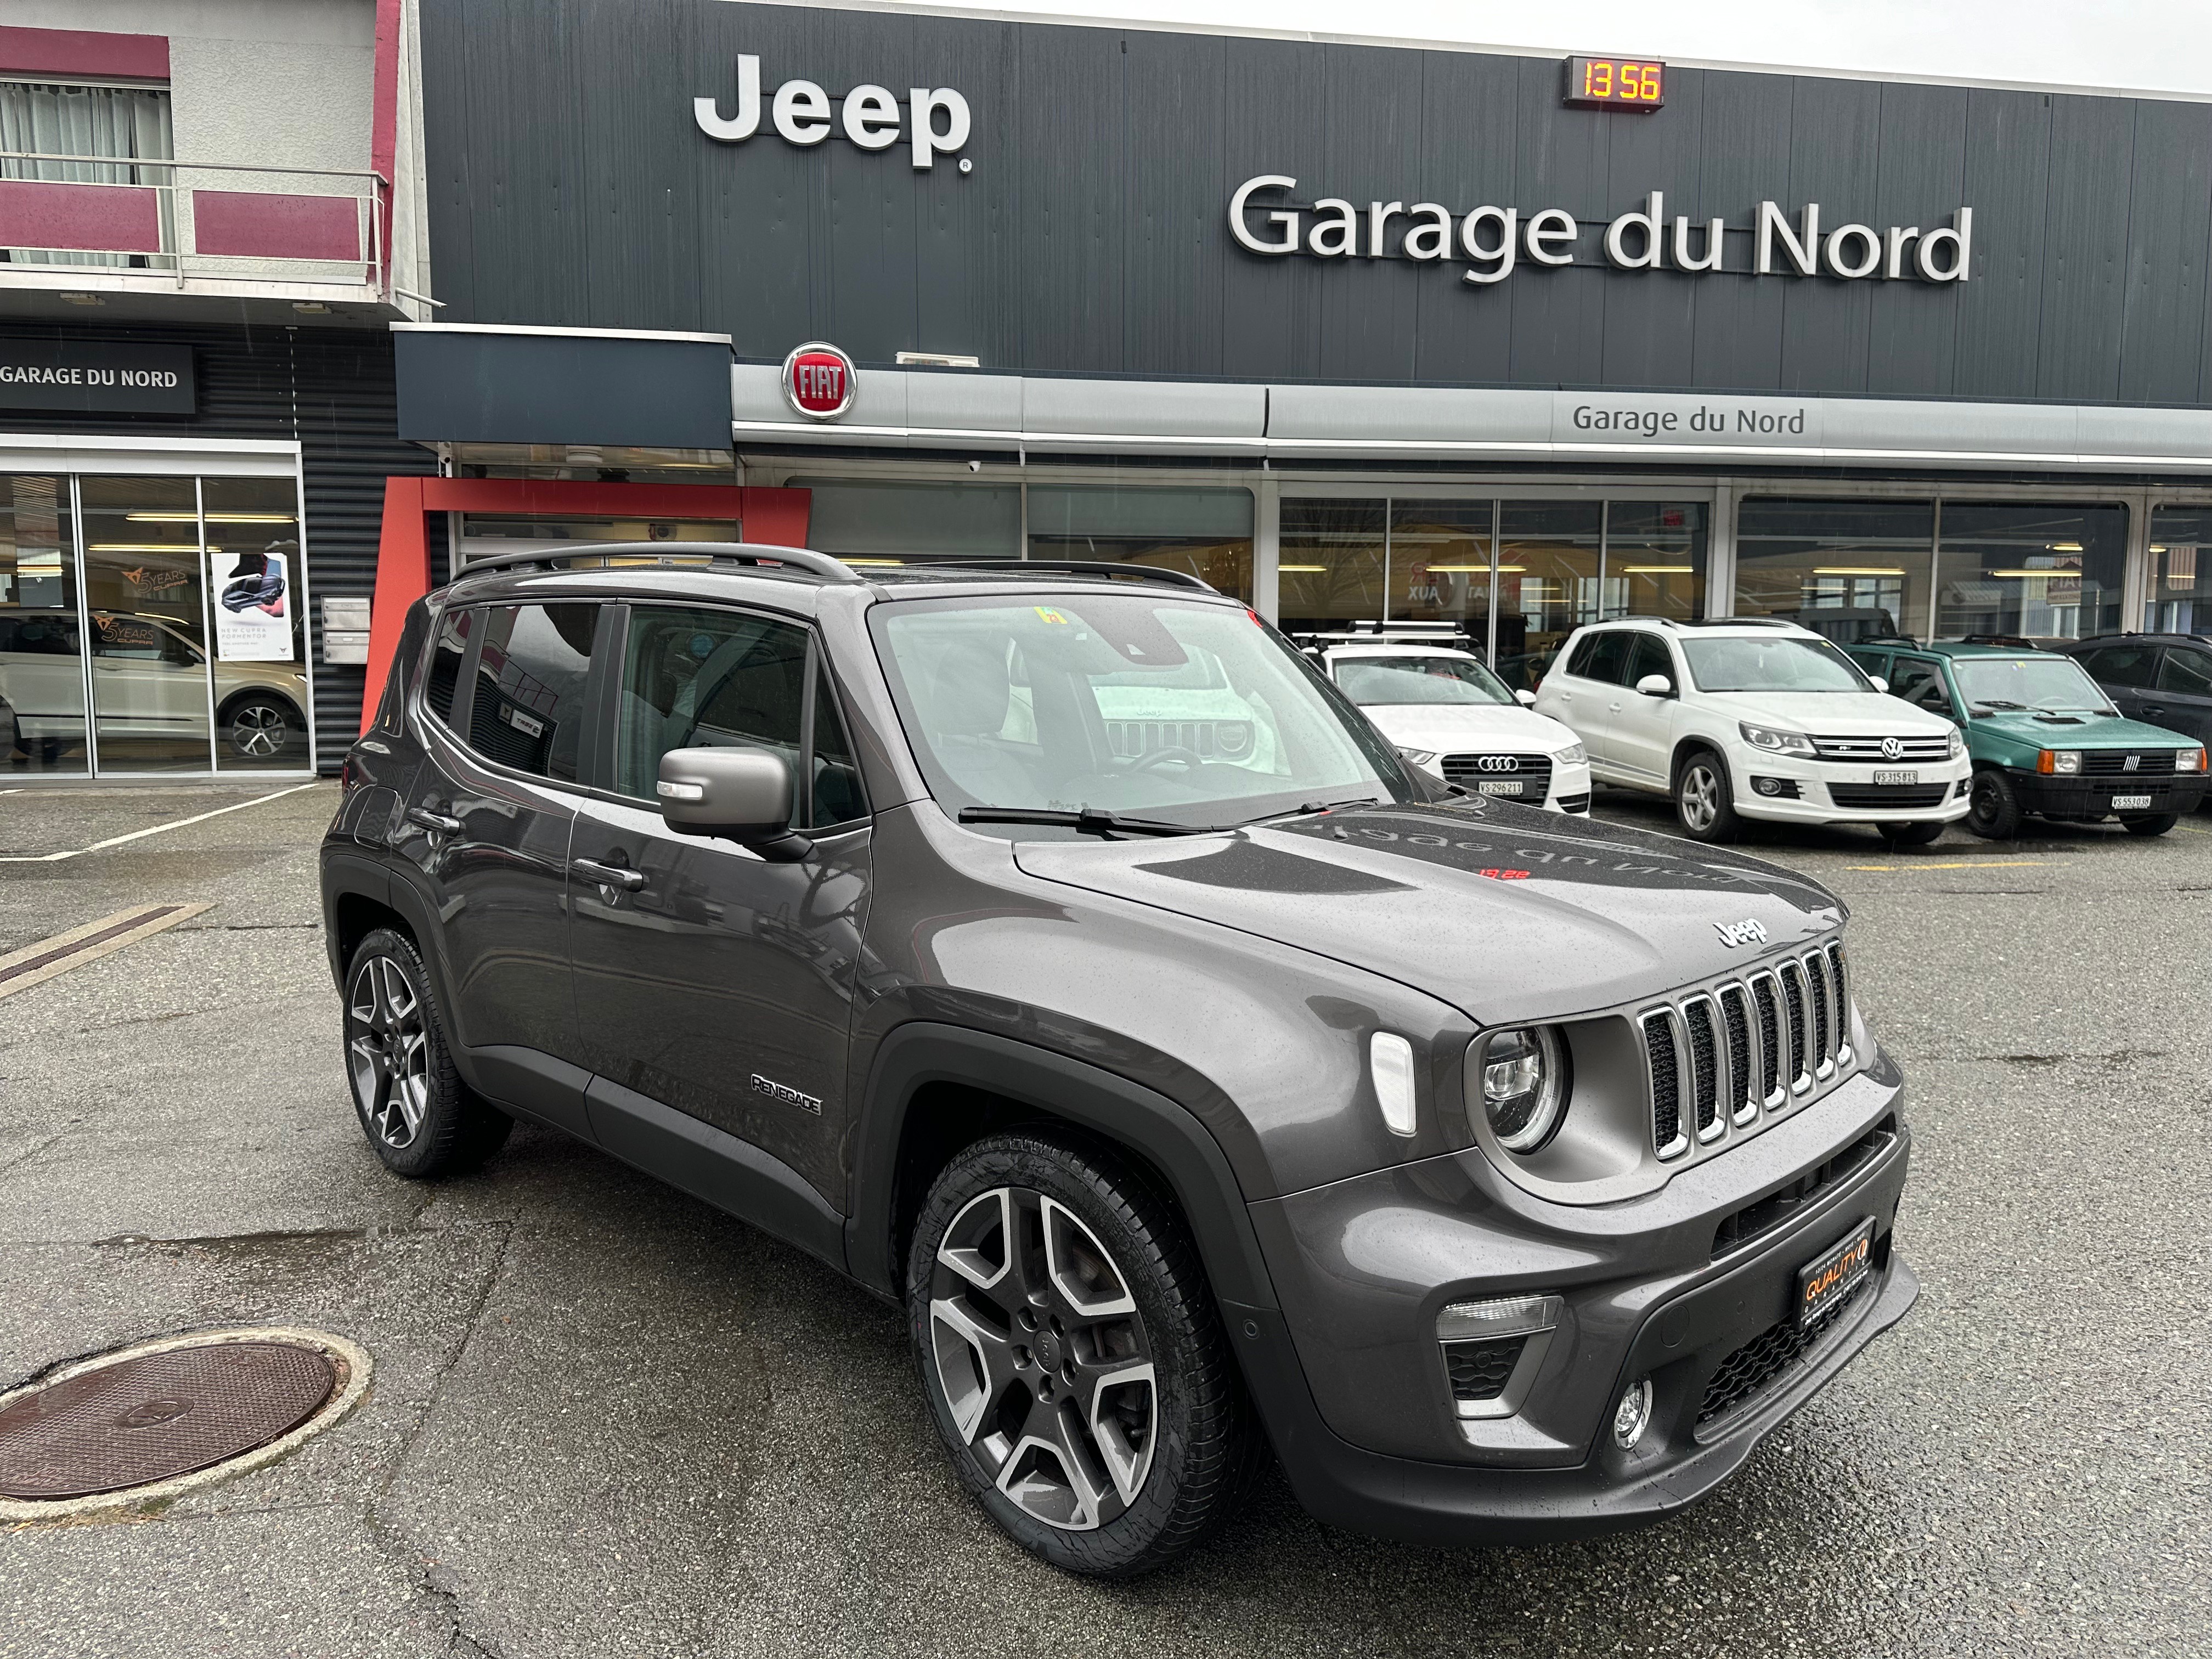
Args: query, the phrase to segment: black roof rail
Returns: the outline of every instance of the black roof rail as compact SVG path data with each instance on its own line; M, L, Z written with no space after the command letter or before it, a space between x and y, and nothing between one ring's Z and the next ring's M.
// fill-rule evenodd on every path
M1107 578L1125 577L1164 582L1209 593L1218 592L1212 586L1193 574L1130 562L1005 557L963 558L944 560L933 559L921 568L933 570L978 569L1016 573L1042 572Z
M832 582L860 582L867 580L832 556L811 550L764 544L706 542L592 544L495 556L470 561L453 576L455 582L482 573L534 568L550 570L573 567L574 560L599 560L602 568L611 568L615 556L640 562L641 565L675 568L703 561L707 565L757 568L764 564L782 565Z

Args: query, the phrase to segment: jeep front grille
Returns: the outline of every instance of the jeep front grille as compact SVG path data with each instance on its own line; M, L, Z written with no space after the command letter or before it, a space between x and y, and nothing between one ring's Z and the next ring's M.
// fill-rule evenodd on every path
M1814 1089L1838 1080L1852 1066L1849 980L1844 948L1833 942L1713 985L1692 988L1638 1014L1650 1094L1652 1150L1663 1160L1721 1140L1731 1128L1746 1129Z
M1108 720L1105 724L1109 746L1118 758L1135 758L1167 750L1182 749L1207 760L1238 760L1251 753L1254 732L1249 722L1236 720Z

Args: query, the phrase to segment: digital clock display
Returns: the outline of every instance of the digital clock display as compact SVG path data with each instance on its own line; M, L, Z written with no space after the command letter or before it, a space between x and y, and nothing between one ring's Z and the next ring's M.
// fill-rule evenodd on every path
M1565 105L1582 107L1620 107L1644 111L1656 110L1664 103L1665 65L1659 61L1607 57L1572 57L1566 61Z

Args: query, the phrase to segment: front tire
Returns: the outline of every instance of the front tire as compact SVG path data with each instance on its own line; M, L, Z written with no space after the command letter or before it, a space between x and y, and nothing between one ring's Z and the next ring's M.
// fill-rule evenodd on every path
M1712 750L1700 749L1687 754L1677 769L1674 793L1678 820L1685 834L1697 841L1711 843L1734 842L1741 833L1741 820L1733 805L1732 791L1727 764Z
M2015 791L2002 772L1992 768L1976 771L1972 781L1970 806L1965 823L1972 833L1986 839L2006 840L2017 836L2025 816Z
M348 974L344 1024L345 1063L357 1118L380 1161L392 1173L410 1179L432 1178L471 1170L496 1151L512 1130L513 1120L471 1092L454 1068L431 981L412 942L393 929L377 929L356 947Z
M1155 1569L1193 1546L1237 1500L1253 1443L1234 1366L1198 1259L1170 1206L1140 1177L1105 1157L1024 1132L992 1136L966 1149L935 1180L916 1224L908 1264L906 1302L923 1392L963 1485L1008 1535L1027 1550L1070 1573L1127 1577Z
M2131 835L2146 837L2161 836L2178 825L2179 815L2176 813L2125 815L2120 819L2124 828Z
M1939 839L1946 826L1941 823L1881 823L1875 826L1883 841L1891 847L1925 846Z

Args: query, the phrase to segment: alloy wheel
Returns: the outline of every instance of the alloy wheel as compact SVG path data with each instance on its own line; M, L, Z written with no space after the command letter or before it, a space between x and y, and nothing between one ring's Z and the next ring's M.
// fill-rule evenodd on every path
M1680 811L1686 826L1699 833L1710 830L1718 816L1719 781L1709 765L1702 761L1692 763L1685 771L1680 787Z
M1127 1278L1092 1230L1065 1206L1032 1188L1000 1187L976 1196L952 1218L936 1252L930 1286L930 1349L939 1386L961 1443L999 1492L1030 1516L1057 1529L1087 1532L1113 1522L1135 1500L1152 1468L1159 1415L1154 1354Z
M356 969L349 999L349 1066L357 1105L372 1133L395 1151L411 1146L421 1130L428 1097L428 1044L420 994L403 965L390 956L364 957Z
M289 724L281 710L268 703L255 702L245 705L235 711L232 719L232 741L240 755L254 758L271 757L282 752L289 734Z

